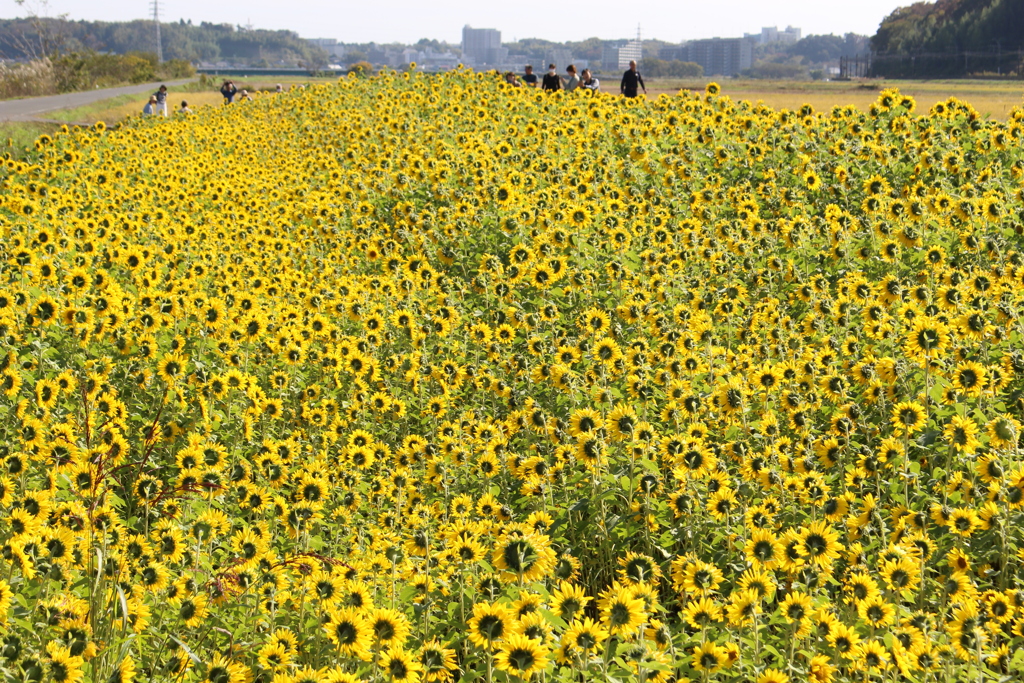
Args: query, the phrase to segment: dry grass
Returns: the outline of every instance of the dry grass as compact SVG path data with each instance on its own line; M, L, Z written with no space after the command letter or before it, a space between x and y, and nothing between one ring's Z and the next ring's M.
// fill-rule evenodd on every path
M74 123L91 123L102 121L109 125L117 123L130 116L140 115L148 100L149 94L121 96L82 107L49 113L47 117ZM202 106L220 105L223 99L219 92L183 93L170 92L168 99L168 114L173 115L179 108L182 100L188 101L190 108L195 109Z
M723 93L735 100L760 101L773 108L795 110L808 103L819 111L826 111L835 106L852 105L864 111L873 103L882 89L894 87L916 98L919 112L925 112L935 103L953 97L968 101L981 113L1005 121L1013 107L1024 106L1024 83L1009 81L976 81L964 80L908 81L863 80L842 82L806 81L777 81L724 79L719 81ZM148 95L118 97L75 109L54 112L47 117L74 123L91 123L100 119L108 124L116 123L130 116L140 114ZM674 94L683 89L702 91L709 79L650 79L649 98L664 94ZM186 92L171 91L169 99L169 110L176 110L182 100L187 100L192 107L221 105L222 99L218 91ZM287 88L324 79L284 79L271 83L235 81L237 86L251 91L272 89L279 81Z
M0 100L25 97L34 97L56 94L56 86L53 67L49 59L43 59L21 64L0 62Z
M919 112L925 112L935 103L955 97L969 102L981 113L1004 121L1012 109L1023 105L1024 84L1018 81L983 81L961 80L911 81L864 80L846 81L776 81L724 79L718 81L722 87L722 92L735 100L761 101L773 108L798 109L805 104L810 104L817 110L827 110L835 106L852 105L863 110L873 103L882 89L894 87L916 99ZM674 94L681 89L702 90L711 79L651 79L651 86L648 90L649 97L663 93Z
M149 97L148 93L134 95L124 95L76 108L45 113L46 118L80 124L85 123L91 124L97 121L102 121L108 125L115 124L131 116L140 115ZM179 109L182 101L188 101L190 109L206 106L221 106L224 99L217 90L195 92L171 89L168 96L168 110L169 116ZM280 82L286 90L294 85L301 85L312 82L321 82L325 79L311 79L285 79L271 83L235 81L237 87L252 92L272 90Z

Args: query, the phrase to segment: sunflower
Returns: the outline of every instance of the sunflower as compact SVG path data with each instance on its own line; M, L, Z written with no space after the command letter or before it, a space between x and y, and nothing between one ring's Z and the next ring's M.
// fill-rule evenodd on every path
M949 445L959 452L967 455L974 454L981 445L978 435L979 431L978 426L972 418L958 415L953 415L943 429L943 435Z
M602 625L613 635L629 634L637 629L646 619L643 601L632 597L624 588L613 585L602 598L599 604Z
M803 175L803 181L806 188L812 192L820 189L823 184L819 175L813 171L809 171Z
M894 591L911 590L916 587L920 579L920 570L918 564L906 557L885 560L878 570L884 582L889 589Z
M185 374L186 368L186 362L179 354L175 353L164 354L158 364L157 373L168 385L172 385Z
M860 641L860 637L854 629L842 623L836 623L832 627L827 637L828 641L837 652L842 655L847 657L851 657Z
M605 423L604 418L597 412L588 408L584 408L574 411L570 417L569 426L569 431L571 435L578 438L584 435L594 434L603 428Z
M439 681L444 682L453 680L454 673L458 668L455 651L446 647L434 638L424 643L419 650L417 657L420 667L421 674L426 681Z
M728 605L725 610L726 619L731 626L740 626L751 623L754 617L760 610L761 597L758 591L753 589L737 589L732 592Z
M599 623L588 617L570 622L561 640L561 652L565 655L580 656L586 653L599 654L609 636L609 632ZM563 657L563 663L567 663Z
M879 594L858 602L858 613L863 621L873 628L883 628L893 623L895 616L895 609L884 599Z
M1016 447L1021 433L1021 424L1014 418L1007 415L1003 415L992 419L987 425L986 432L989 438L989 444L991 448L1000 449L1007 449Z
M107 683L131 683L135 678L137 671L135 662L131 655L125 655L114 667L113 671L107 679Z
M751 535L744 548L747 559L756 566L773 567L781 556L782 548L777 537L771 531L764 529L757 529Z
M190 628L195 628L202 624L207 615L208 598L203 594L196 594L181 601L178 607L178 616L185 625Z
M391 681L409 683L419 683L423 666L414 654L397 647L393 647L385 652L380 661L380 668L384 675Z
M48 656L45 663L47 679L56 683L78 683L83 680L85 674L83 670L84 662L83 657L72 655L70 648L60 645L58 641L52 641L47 644L46 649Z
M248 678L248 671L244 664L235 661L218 653L213 658L206 668L206 673L203 679L204 682L215 683L244 683Z
M849 655L854 670L863 670L871 672L884 671L890 667L890 656L884 645L876 640L861 641Z
M777 669L770 668L759 674L756 679L756 683L790 683L790 679L787 674Z
M788 623L792 624L801 624L810 620L812 609L812 599L808 594L797 591L791 591L782 602L780 606L780 611Z
M585 591L581 586L563 580L551 594L551 607L553 612L566 622L570 622L583 611L592 598L586 595Z
M695 648L691 657L691 663L694 669L699 672L715 673L724 667L728 661L725 649L712 642L705 642Z
M895 405L892 409L891 414L891 419L895 430L901 434L912 434L921 430L925 427L925 423L926 417L924 408L919 403L912 401L905 401Z
M550 546L550 540L546 535L533 533L523 534L514 533L498 540L492 559L495 565L508 575L522 581L535 581L551 572L557 556Z
M683 589L688 593L700 595L706 595L716 590L724 578L717 566L697 560L685 566L680 583Z
M328 620L324 627L329 639L338 649L343 656L353 656L363 660L370 660L370 648L373 643L374 633L369 623L359 608L351 607L342 607L328 613Z
M512 634L514 626L514 617L511 611L501 604L480 602L474 605L472 616L468 623L468 635L470 642L483 649L496 647L498 642L508 637Z
M839 536L826 521L817 521L804 528L801 533L801 543L800 550L809 561L824 570L830 566L833 560L839 557L841 547L838 541Z
M546 668L549 658L549 650L536 641L522 634L513 634L499 645L494 661L497 668L521 679L528 679Z
M401 647L407 639L411 629L408 618L401 612L396 609L384 608L375 608L367 610L365 614L366 623L369 630L375 646Z
M943 355L948 347L949 339L949 330L946 324L936 319L929 318L925 316L916 316L903 344L906 355L922 364Z

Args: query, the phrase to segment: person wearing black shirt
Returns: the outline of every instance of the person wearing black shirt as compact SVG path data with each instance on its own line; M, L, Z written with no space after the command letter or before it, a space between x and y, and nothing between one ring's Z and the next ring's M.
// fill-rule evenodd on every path
M629 62L630 69L624 72L620 85L620 92L629 98L637 97L638 93L638 84L643 90L646 95L646 88L641 75L637 69L637 65L635 59Z
M554 64L550 64L548 73L543 76L542 89L546 91L556 91L561 89L561 78L557 73L556 68Z
M538 82L538 78L536 74L533 73L533 69L532 65L527 65L525 68L525 74L523 77L522 82L526 84L530 87L536 87Z

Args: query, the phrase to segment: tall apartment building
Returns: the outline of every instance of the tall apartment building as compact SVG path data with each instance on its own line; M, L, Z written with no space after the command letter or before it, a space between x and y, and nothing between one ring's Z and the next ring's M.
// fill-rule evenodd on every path
M642 42L638 40L633 40L614 47L605 47L603 51L602 60L602 67L605 69L611 69L615 68L624 69L628 69L630 61L635 61L639 64L642 59Z
M750 68L753 62L753 40L749 38L715 38L691 41L685 45L685 61L694 62L702 66L705 75L721 75L730 76Z
M338 43L337 39L331 38L318 38L314 39L307 39L307 41L323 49L332 56L337 57L344 57L347 52L346 45Z
M501 47L501 32L495 29L475 29L467 25L463 27L462 44L463 59L467 62L479 64L497 64L503 62L507 54L507 49Z
M764 44L779 42L790 44L797 42L802 38L802 29L795 27L787 26L785 30L781 31L776 27L763 27L760 33L750 34L744 34L744 37L754 39L757 43Z
M545 64L543 65L546 69L547 64L555 64L557 69L561 72L568 65L573 63L573 56L571 50L558 48L549 50L545 54Z

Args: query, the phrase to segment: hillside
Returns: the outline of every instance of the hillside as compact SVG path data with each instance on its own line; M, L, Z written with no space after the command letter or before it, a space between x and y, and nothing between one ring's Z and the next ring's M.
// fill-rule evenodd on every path
M305 41L292 31L246 30L226 24L202 23L194 26L191 22L161 23L163 53L166 59L184 59L190 61L240 63L256 66L305 63L326 64L327 56L321 49ZM154 51L155 31L153 22L144 20L120 22L0 19L0 57L19 59L50 52L53 45L61 52L88 50L118 53Z
M873 52L884 57L879 64L883 75L961 75L986 72L1000 73L1021 72L1020 54L1008 55L1024 48L1024 0L940 0L934 3L922 2L899 8L883 20L871 43ZM886 55L923 55L912 62L885 59ZM909 68L920 70L916 74L895 72Z

